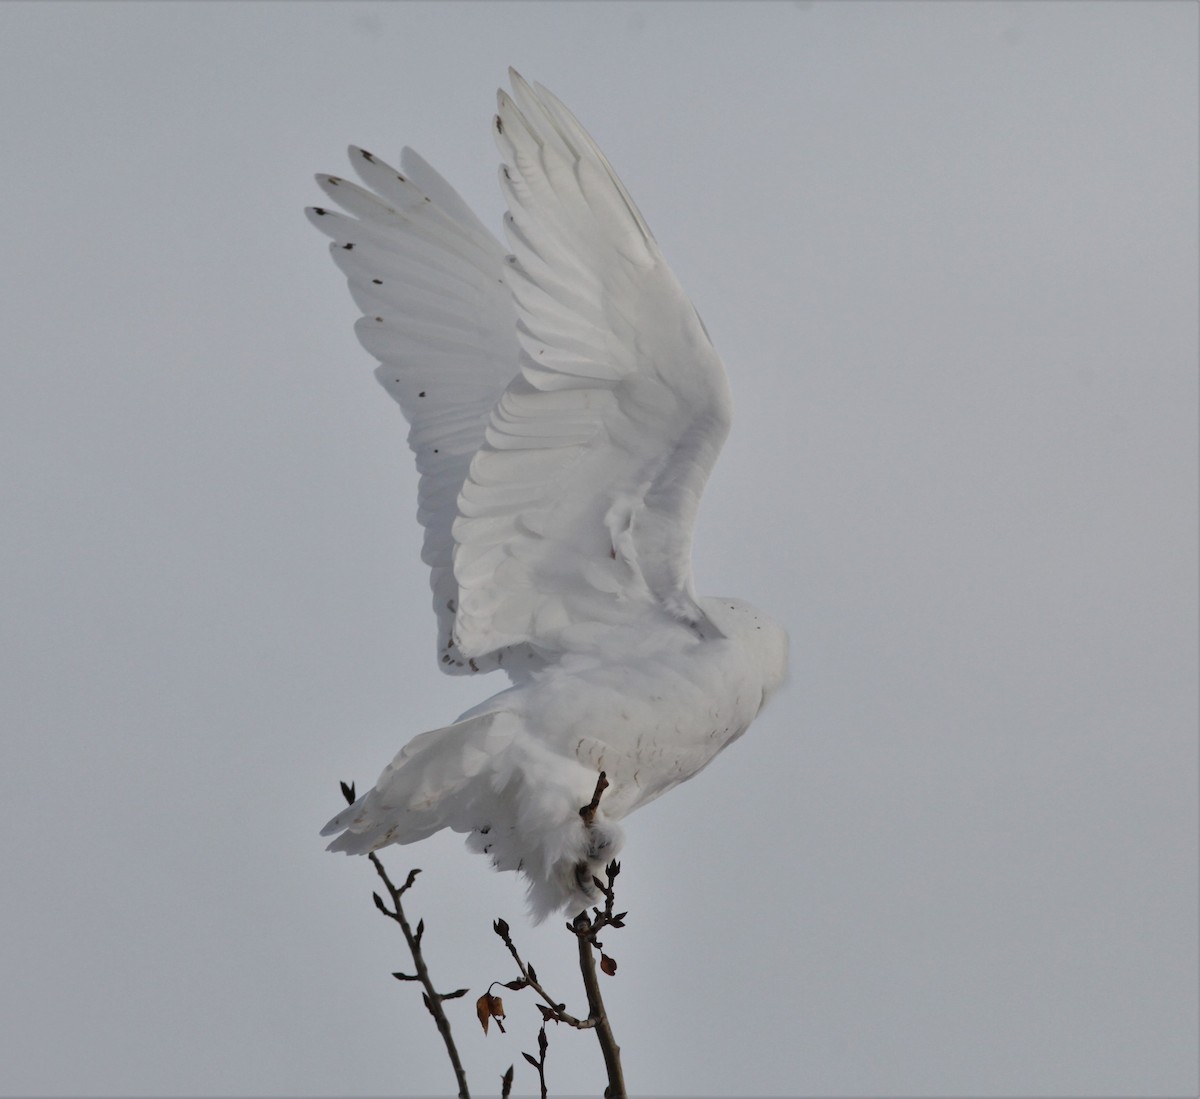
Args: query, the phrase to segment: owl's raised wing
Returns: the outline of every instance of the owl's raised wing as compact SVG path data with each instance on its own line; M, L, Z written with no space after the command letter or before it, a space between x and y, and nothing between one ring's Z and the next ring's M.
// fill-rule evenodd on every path
M348 215L318 207L307 210L311 222L333 239L330 250L363 314L355 328L361 343L380 363L375 376L399 404L411 427L408 438L420 474L418 516L425 530L422 558L429 565L438 630L438 656L441 669L455 675L490 670L503 664L518 676L533 658L527 647L467 660L452 642L459 592L453 572L453 523L457 516L457 500L471 460L483 441L488 418L502 392L518 372L515 307L503 276L504 250L449 184L412 150L404 149L399 172L362 148L350 147L351 162L370 191L337 176L317 176L320 186Z
M664 259L643 218L597 146L565 107L546 89L531 87L510 69L515 100L501 91L494 132L503 158L500 179L509 209L504 220L512 253L505 262L505 278L515 306L521 370L499 399L459 495L454 570L459 589L455 636L460 653L477 660L504 647L528 643L545 656L577 648L596 624L627 620L653 607L691 625L705 622L693 589L690 564L692 532L700 495L730 426L731 404L725 372L697 314Z
M510 256L447 183L407 148L399 172L364 150L351 148L351 160L369 190L337 177L318 176L322 189L351 216L316 207L309 218L334 240L331 251L363 313L355 328L363 345L381 362L376 376L403 408L420 476L419 511L438 620L440 665L451 674L503 667L516 679L547 659L585 644L595 626L629 621L650 609L696 626L705 620L693 591L690 562L692 530L701 492L729 428L731 406L725 372L698 318L627 192L592 139L554 95L511 72L515 101L501 91L496 119Z

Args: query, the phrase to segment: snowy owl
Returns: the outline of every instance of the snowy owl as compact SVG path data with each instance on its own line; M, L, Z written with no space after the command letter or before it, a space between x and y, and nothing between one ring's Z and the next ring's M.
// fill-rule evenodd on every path
M592 877L621 849L625 816L700 771L746 729L787 673L787 634L772 618L737 599L696 596L691 571L691 540L700 495L730 427L731 403L724 367L637 207L596 144L557 97L510 71L512 96L500 90L493 130L501 155L507 251L427 162L406 147L398 170L353 146L349 157L367 189L339 177L318 175L320 187L345 214L318 207L306 213L332 239L331 252L361 310L357 336L378 362L377 378L402 408L420 476L418 517L424 528L423 560L431 567L440 667L450 675L505 671L513 684L444 727L416 735L385 769L374 787L325 825L331 850L358 854L416 841L447 827L466 834L468 846L528 878L531 915L580 911L596 898ZM601 785L608 780L594 812L582 812Z

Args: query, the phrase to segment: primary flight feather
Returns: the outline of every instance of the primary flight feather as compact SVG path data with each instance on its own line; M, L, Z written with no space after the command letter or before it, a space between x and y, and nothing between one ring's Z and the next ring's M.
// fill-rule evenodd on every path
M418 516L425 530L423 558L431 568L440 667L453 675L505 670L514 684L445 726L408 742L371 790L325 825L331 849L359 854L452 828L499 868L523 872L536 919L563 907L574 913L595 899L592 877L622 846L621 818L699 771L746 728L787 673L787 636L778 623L737 599L697 597L690 569L692 530L702 490L730 427L728 379L701 321L665 261L644 219L598 147L557 97L511 72L512 96L501 90L492 128L501 154L507 251L429 164L405 148L399 171L354 146L349 156L366 189L337 176L316 177L342 214L318 206L306 212L333 240L331 251L363 313L355 330L379 363L377 378L402 407L420 475ZM593 815L581 816L602 772L608 784Z

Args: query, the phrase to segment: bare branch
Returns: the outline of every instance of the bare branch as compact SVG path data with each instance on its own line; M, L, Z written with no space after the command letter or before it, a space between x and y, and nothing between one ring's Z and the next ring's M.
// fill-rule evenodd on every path
M614 1037L604 1004L597 975L596 952L600 953L599 968L610 977L617 972L617 961L602 951L597 934L605 928L623 928L627 912L615 912L615 880L620 872L620 864L614 860L605 867L606 881L593 876L593 882L604 899L603 907L593 907L591 918L585 909L565 925L577 939L580 969L588 1002L588 1016L582 1019L567 1013L565 1005L554 1000L539 982L533 966L523 960L512 939L508 924L501 918L494 922L493 929L505 944L519 969L520 978L504 985L512 990L532 987L543 1002L536 1005L542 1015L543 1023L539 1037L540 1060L525 1052L524 1058L538 1070L542 1088L542 1097L546 1095L544 1074L545 1052L545 1024L549 1022L564 1023L577 1029L595 1029L604 1060L608 1083L604 1094L609 1099L626 1099L627 1095L620 1058L620 1049ZM591 801L579 810L586 827L592 827L601 797L608 785L606 774L600 772ZM485 998L492 999L490 989Z
M605 882L594 876L592 880L605 899L604 908L593 907L593 917L589 919L586 910L581 912L567 926L577 937L580 968L589 1006L589 1020L593 1021L605 1064L608 1082L605 1094L608 1099L625 1099L626 1091L620 1059L620 1049L615 1039L604 1004L597 975L594 952L602 949L596 933L607 927L622 928L626 913L614 914L614 882L620 871L620 864L614 860L607 865ZM592 827L602 794L608 786L606 773L600 772L591 802L580 809L580 815L588 829ZM616 975L617 964L611 957L601 952L601 967L608 976Z
M595 1026L595 1021L591 1019L580 1019L566 1012L564 1003L554 1000L539 982L532 966L524 962L512 940L507 923L501 919L496 919L493 929L505 944L517 965L521 975L521 987L531 987L541 998L546 1006L538 1005L543 1014L544 1019L564 1023L577 1029L589 1029ZM506 985L511 988L517 981Z
M396 922L400 927L410 951L415 969L415 974L396 972L391 975L400 981L418 981L423 987L423 1002L433 1018L443 1041L456 1078L459 1099L470 1099L465 1072L451 1033L450 1023L442 1007L442 1001L458 998L466 994L467 988L448 993L439 993L433 985L421 949L421 942L425 929L423 918L419 921L415 930L410 926L402 907L401 898L412 886L421 870L413 868L408 874L404 884L398 887L393 883L378 856L373 851L367 855L383 883L392 904L390 909L378 893L372 894L375 905L381 913ZM343 795L350 804L354 801L354 785L342 782L341 787Z
M548 1094L545 1077L545 1065L548 1040L544 1022L538 1036L539 1057L535 1059L532 1054L526 1052L522 1054L526 1061L538 1071L541 1099L547 1099Z
M600 1044L608 1078L608 1085L605 1094L608 1099L623 1099L627 1096L620 1059L620 1048L614 1037L604 1004L597 975L593 946L595 926L582 911L573 922L572 929L577 936L580 966L589 1007L589 1019L594 1021L597 1038Z
M606 772L600 771L594 793L590 802L579 810L579 814L589 828L592 824L602 795L608 787Z
M368 856L384 884L391 898L393 909L389 911L377 893L373 894L377 906L381 912L399 924L413 959L416 972L414 977L424 986L423 1002L433 1018L445 1045L457 1082L459 1099L470 1099L465 1072L453 1038L449 1021L442 1007L442 1001L465 995L466 989L444 994L437 992L430 977L421 948L421 941L424 931L423 918L414 931L408 922L402 907L401 898L406 891L411 888L420 870L411 869L403 886L395 887L378 856L372 851ZM396 975L400 979L412 979L405 975Z

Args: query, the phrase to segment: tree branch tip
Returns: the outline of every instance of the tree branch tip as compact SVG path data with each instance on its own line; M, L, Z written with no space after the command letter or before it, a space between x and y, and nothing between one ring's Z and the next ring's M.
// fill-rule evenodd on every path
M579 813L586 825L590 826L593 820L603 793L609 786L605 771L600 771L598 776L593 795L589 803L579 809Z

